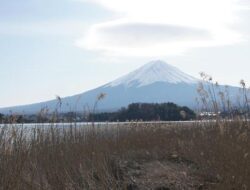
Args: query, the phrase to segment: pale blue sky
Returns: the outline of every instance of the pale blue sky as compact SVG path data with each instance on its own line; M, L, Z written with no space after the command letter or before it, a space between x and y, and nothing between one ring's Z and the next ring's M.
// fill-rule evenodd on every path
M174 2L169 0L148 0L147 2L140 0L29 0L22 1L17 0L2 0L0 6L0 107L32 103L52 99L57 95L66 96L80 93L108 82L154 59L161 59L196 77L200 71L204 71L212 75L222 83L237 85L239 80L243 78L250 84L250 30L249 21L250 17L249 0L206 0L207 4L199 4L199 0L178 0Z

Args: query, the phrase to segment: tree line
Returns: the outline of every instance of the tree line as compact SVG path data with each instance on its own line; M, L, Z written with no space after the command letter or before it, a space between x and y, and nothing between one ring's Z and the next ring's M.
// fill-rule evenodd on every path
M29 115L17 115L19 114L6 115L0 114L0 123L34 123L67 122L107 122L105 121L111 122L122 121L120 122L129 121L178 121L191 120L196 118L194 111L185 106L183 107L177 105L173 103L132 103L125 108L121 108L120 110L113 112L108 112L86 113L77 113L73 112L63 113L54 112L45 114L41 114L41 111L37 114Z
M115 112L111 112L91 113L89 119L91 120L100 122L103 121L130 121L134 120L151 121L181 121L195 119L196 115L194 111L189 108L185 106L182 107L177 105L173 103L131 103L127 108L123 108Z

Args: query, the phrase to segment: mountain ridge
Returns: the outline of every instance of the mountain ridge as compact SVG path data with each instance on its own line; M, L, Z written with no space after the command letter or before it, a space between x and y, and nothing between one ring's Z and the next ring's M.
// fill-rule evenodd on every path
M98 103L98 111L114 111L133 103L137 102L146 103L157 103L172 102L181 106L196 107L197 89L197 84L201 81L183 72L177 68L162 61L158 60L156 61L152 61L133 71L128 74L108 83L94 89L75 95L61 98L61 105L59 111L66 112L74 111L79 112L86 110L91 110L96 101L97 96L101 93L108 94L103 100ZM0 108L0 113L7 113L11 110L12 112L30 114L38 113L41 109L46 107L53 112L58 105L58 100L51 100L49 101L27 105L4 108Z

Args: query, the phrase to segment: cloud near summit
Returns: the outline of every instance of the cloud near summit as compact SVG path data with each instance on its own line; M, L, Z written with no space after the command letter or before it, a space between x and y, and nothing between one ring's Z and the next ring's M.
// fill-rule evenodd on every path
M201 47L207 47L233 44L242 41L242 36L240 32L233 29L234 24L238 22L238 18L237 14L242 8L239 0L208 0L204 1L196 0L174 0L119 0L88 0L98 4L109 10L114 12L114 19L104 22L92 25L86 34L76 42L77 46L90 50L99 51L114 55L121 55L154 56L178 54L186 51L192 48Z

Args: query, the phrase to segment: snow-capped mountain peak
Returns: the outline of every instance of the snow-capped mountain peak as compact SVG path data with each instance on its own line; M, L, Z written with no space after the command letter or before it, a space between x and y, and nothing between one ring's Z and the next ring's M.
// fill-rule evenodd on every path
M139 87L148 85L157 82L163 82L176 84L179 83L183 83L192 84L197 83L198 79L195 78L181 71L177 68L166 63L160 60L156 60L158 61L152 61L146 64L134 71L112 82L107 85L112 87L116 86L123 85L127 87L135 86Z
M61 103L60 111L65 113L74 111L81 113L83 107L89 106L90 108L96 104L96 97L103 93L108 94L98 105L98 109L102 111L112 111L120 109L121 107L125 107L132 103L140 102L151 103L156 103L173 102L179 105L186 106L195 107L196 103L195 99L197 96L197 84L200 80L197 79L184 73L178 69L162 61L153 61L114 81L107 84L80 94L75 95L62 98ZM3 108L0 108L0 113L9 114L11 109L12 113L28 114L36 114L46 107L52 112L58 107L58 100L50 100L50 101L27 105ZM232 97L237 97L239 89L234 87L230 87L230 93ZM75 107L75 111L71 109Z

